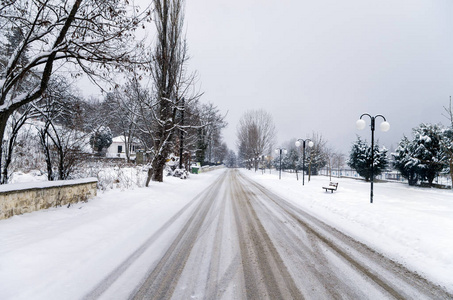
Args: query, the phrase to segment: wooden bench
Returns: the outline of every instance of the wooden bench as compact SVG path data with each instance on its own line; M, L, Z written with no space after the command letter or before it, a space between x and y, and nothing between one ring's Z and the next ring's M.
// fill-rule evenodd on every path
M323 187L321 188L325 189L326 192L330 190L332 194L334 190L335 191L336 191L338 186L338 183L330 182L328 187Z

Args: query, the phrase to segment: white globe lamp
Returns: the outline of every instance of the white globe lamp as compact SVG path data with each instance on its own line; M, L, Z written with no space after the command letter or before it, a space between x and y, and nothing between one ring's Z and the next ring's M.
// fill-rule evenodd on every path
M358 130L363 130L365 128L366 124L366 122L362 119L360 119L356 121L356 126Z
M380 126L381 131L386 132L390 129L390 124L386 121L385 121L381 123Z

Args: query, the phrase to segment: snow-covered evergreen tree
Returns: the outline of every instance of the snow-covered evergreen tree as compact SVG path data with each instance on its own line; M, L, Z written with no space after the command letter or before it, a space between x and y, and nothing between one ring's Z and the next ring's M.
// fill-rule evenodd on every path
M409 185L415 185L419 179L419 175L417 171L418 163L419 165L419 160L415 158L411 155L413 152L413 145L411 141L405 136L399 143L395 153L392 154L394 158L394 168L400 172L402 176L408 180Z
M350 167L356 170L360 176L364 177L367 182L371 179L371 168L373 163L373 177L380 175L384 171L388 164L387 159L387 149L384 148L380 151L378 145L374 145L374 164L372 159L371 150L371 146L367 145L366 141L361 140L361 138L357 136L357 141L353 145L350 154L349 160L347 163Z
M404 177L408 179L410 185L415 185L418 180L425 181L431 184L438 173L442 171L445 165L446 160L445 153L442 148L441 143L442 136L444 132L440 125L426 124L421 123L419 127L413 129L413 134L414 138L410 142L405 136L402 140L394 155L395 161L395 168L401 172Z
M101 153L103 149L107 149L112 143L113 135L109 127L102 126L95 132L94 132L90 139L90 143L93 147L98 153Z
M275 154L274 158L272 163L276 170L280 170L280 162L281 164L281 169L284 170L286 169L285 163L286 159L286 156L283 152L280 159L280 154ZM280 161L281 158L281 163Z
M300 158L298 153L297 149L293 148L291 148L286 155L282 157L282 169L289 169L296 170L297 167L298 169L298 162Z
M313 175L318 175L319 170L326 166L327 164L327 156L325 152L322 148L318 147L317 148L315 143L315 146L311 149L309 150L309 154L306 158L306 160L305 165L309 167L310 169L310 174Z

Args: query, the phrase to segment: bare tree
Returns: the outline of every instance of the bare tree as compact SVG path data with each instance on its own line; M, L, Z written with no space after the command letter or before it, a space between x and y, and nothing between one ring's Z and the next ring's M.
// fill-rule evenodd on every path
M4 146L3 153L5 158L2 168L1 184L5 184L8 183L9 176L8 169L10 165L13 160L13 154L16 143L19 133L21 129L27 122L31 118L37 115L32 113L32 105L24 105L22 109L13 113L9 119L8 125L6 129L8 138Z
M214 163L218 157L217 153L222 151L222 141L221 130L227 126L225 119L226 116L221 114L219 109L211 103L206 104L202 104L196 107L196 112L194 126L191 126L196 129L196 158L201 164L210 163Z
M340 169L345 165L346 161L346 156L345 154L340 152L336 152L334 155L334 159L333 164L337 169L337 176L340 177Z
M131 158L131 151L139 136L140 118L140 103L146 102L149 97L149 93L145 89L141 87L138 79L135 75L126 85L118 87L113 92L108 94L105 100L105 105L108 109L110 116L110 126L115 129L113 130L124 137L125 150L127 162L130 162Z
M446 115L444 115L448 120L450 124L449 125L444 131L443 133L443 137L438 139L439 140L444 151L448 162L448 167L452 184L452 190L453 188L453 109L452 105L451 96L450 97L449 106L444 108Z
M3 140L5 129L9 116L20 107L35 100L39 99L47 87L50 79L56 69L74 71L74 76L80 76L83 71L92 79L107 77L115 71L125 71L130 69L132 64L137 62L134 54L133 31L146 19L150 18L150 12L137 13L136 7L131 8L127 0L106 1L90 0L80 0L68 1L52 0L36 1L19 0L15 1L1 1L0 6L0 41L3 41L4 34L13 29L19 34L18 44L12 45L12 50L0 59L0 140Z
M313 132L312 137L310 138L313 143L313 147L309 148L308 162L309 170L309 181L311 178L311 174L316 175L318 174L319 169L323 168L327 163L327 141L323 138L322 134L317 133Z
M337 170L337 176L340 177L340 168L344 165L345 161L345 156L344 154L333 149L329 147L326 147L326 152L325 150L327 160L328 168L330 179L331 180L332 175L332 171L335 167Z
M40 115L41 122L36 124L46 161L48 180L60 179L61 180L66 180L74 170L77 164L82 158L84 152L83 149L88 147L90 133L81 132L83 122L80 103L83 101L77 96L77 92L71 88L70 84L63 77L56 77L50 81L43 98L34 105L34 108ZM57 172L54 176L54 168Z
M146 187L151 180L159 182L163 181L163 173L168 155L177 148L176 144L175 133L177 129L183 129L187 127L181 123L182 118L178 118L179 113L185 110L191 103L199 98L199 94L189 96L195 80L195 74L188 75L186 68L188 58L186 42L182 34L184 15L184 0L153 0L154 18L157 31L157 40L153 51L151 71L153 82L153 96L147 102L142 105L142 115L147 117L144 121L146 132L151 140L151 167L148 172Z
M237 129L237 143L240 153L240 157L245 160L249 160L251 159L255 161L255 170L258 166L258 161L261 156L266 155L272 151L272 147L274 143L276 131L274 123L271 115L263 110L251 110L244 113L239 122Z

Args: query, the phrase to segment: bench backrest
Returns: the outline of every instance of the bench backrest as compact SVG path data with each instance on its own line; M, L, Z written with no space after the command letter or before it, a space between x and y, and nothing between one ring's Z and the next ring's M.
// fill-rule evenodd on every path
M329 186L334 186L336 189L338 187L338 183L330 182Z

